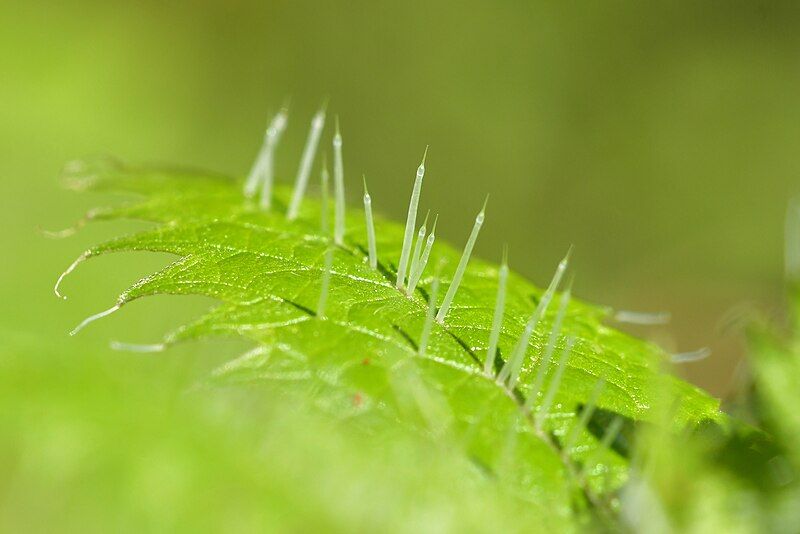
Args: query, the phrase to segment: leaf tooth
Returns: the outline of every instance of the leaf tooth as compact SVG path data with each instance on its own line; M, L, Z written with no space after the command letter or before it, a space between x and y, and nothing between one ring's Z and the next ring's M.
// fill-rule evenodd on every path
M364 186L364 194L363 199L367 232L369 259L369 264L372 269L377 269L377 255L375 231L372 209L371 198L370 194L368 193L365 175L362 175L362 178Z
M559 308L549 336L548 341L539 363L539 367L530 391L526 404L527 409L530 409L536 396L542 389L544 382L556 344L571 296L571 281L566 290L562 293L559 304ZM519 374L519 370L512 374L509 382L512 389L516 384Z
M96 210L91 210L84 216L79 219L71 226L58 230L52 230L40 229L40 233L45 237L51 239L61 239L73 236L87 224L92 219L92 213Z
M484 366L484 373L488 376L493 376L493 368L500 332L502 326L505 302L507 277L508 277L508 268L507 255L508 247L504 245L503 258L498 274L498 287L492 325L489 337L486 358Z
M284 106L272 119L266 129L262 146L254 162L244 186L244 195L248 198L252 198L258 189L259 185L263 185L262 194L262 207L268 209L269 205L263 207L264 197L263 191L267 190L269 194L266 199L271 199L271 193L273 177L273 160L274 150L286 125L287 119L287 110Z
M418 232L411 258L411 263L409 271L408 282L409 282L406 286L406 293L410 296L414 290L410 288L411 278L416 271L421 258L422 246L425 241L426 231L427 233L426 226L430 213L429 209L425 218Z
M338 245L343 245L344 241L345 227L345 195L343 165L342 144L342 138L339 126L339 118L337 114L336 119L336 131L333 139L334 159L334 177L335 211L334 242Z
M542 422L549 412L556 394L560 386L566 364L571 354L575 342L575 338L571 336L567 341L566 345L561 354L557 368L551 380L544 398L536 417L536 423L537 429L541 430Z
M586 426L589 420L595 411L599 398L603 391L606 383L605 379L601 378L596 383L582 410L579 418L577 422L573 427L566 439L565 438L563 449L568 452L574 447L581 432Z
M431 231L426 240L425 246L416 269L411 271L408 291L408 295L412 295L423 273L428 262L431 250L435 240L435 231L438 220L438 214L434 217L434 222Z
M488 194L481 210L476 217L472 230L468 239L452 280L437 315L436 319L439 323L443 323L458 289L466 268L479 233L485 218L485 211L488 200Z
M509 387L513 388L522 365L524 357L530 338L540 319L546 310L568 266L572 248L571 246L566 255L559 264L550 283L540 299L538 304L531 315L526 324L525 328L512 352L498 375L497 380L502 383L508 381Z
M69 274L73 272L76 267L84 261L91 255L91 251L87 251L83 253L66 268L59 276L54 286L54 292L56 296L64 300L67 300L67 296L62 294L60 291L60 287L64 280Z
M404 234L404 238L400 257L398 265L396 284L397 289L403 289L405 282L409 259L413 238L414 230L416 226L416 218L420 194L425 171L425 163L429 146L426 147L422 160L417 170L414 184L410 200Z
M333 258L333 247L329 244L326 249L324 262L325 262L322 275L321 286L317 309L317 317L324 320L329 289Z
M90 316L85 319L79 324L70 332L70 337L75 335L91 323L97 320L112 314L118 310L119 310L122 305L122 302L117 302L115 305L108 309L95 314Z
M310 129L301 159L296 178L293 192L287 212L286 216L288 221L292 221L296 219L299 213L300 206L304 196L316 152L325 122L326 112L326 103L322 108L316 113L311 122Z
M430 286L428 307L422 332L420 337L419 348L419 356L425 356L426 351L431 330L433 325L436 308L436 302L439 286L439 278L437 274L432 281Z

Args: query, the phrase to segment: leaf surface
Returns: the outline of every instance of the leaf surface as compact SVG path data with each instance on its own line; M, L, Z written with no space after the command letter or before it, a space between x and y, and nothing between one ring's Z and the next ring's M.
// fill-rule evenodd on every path
M610 310L572 300L558 338L556 355L571 337L575 342L554 402L540 431L521 407L530 395L536 396L538 407L544 392L530 390L555 317L555 305L551 305L530 340L518 387L510 392L482 372L494 308L499 267L473 257L444 324L434 323L424 357L418 346L427 310L432 267L442 262L440 302L461 252L438 240L417 290L408 298L393 284L403 236L403 226L376 217L379 268L373 271L366 261L367 238L362 211L353 208L347 212L345 244L334 248L325 318L316 315L329 239L320 229L320 203L306 198L299 219L288 223L283 215L291 191L278 187L272 212L266 213L240 195L241 181L201 172L128 167L116 164L75 166L68 182L75 188L135 195L131 200L90 213L91 220L130 218L154 222L153 228L104 243L85 252L83 259L115 252L156 251L174 254L177 259L159 271L139 280L119 297L119 306L150 295L204 295L220 300L220 306L165 336L165 345L214 336L240 336L253 340L257 351L232 361L215 373L215 381L309 380L328 392L324 407L338 417L370 421L375 425L399 423L433 438L445 437L486 472L510 481L522 497L550 507L558 514L569 515L576 490L600 499L624 481L628 459L598 446L600 437L582 429L575 446L563 451L563 441L576 423L578 407L586 402L599 379L607 384L598 400L598 407L635 422L647 421L659 394L675 398L676 424L690 424L719 417L718 402L696 388L661 371L666 356L658 347L620 332L603 323ZM543 292L513 272L509 279L496 370L511 351ZM552 365L544 389L555 374Z

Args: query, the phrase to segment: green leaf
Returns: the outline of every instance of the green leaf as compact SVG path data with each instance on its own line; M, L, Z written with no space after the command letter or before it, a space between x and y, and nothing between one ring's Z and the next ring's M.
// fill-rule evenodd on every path
M110 162L74 166L68 183L75 188L135 194L133 201L94 211L87 217L94 220L130 218L156 222L152 229L98 245L85 252L82 259L125 251L159 251L177 255L175 262L135 283L118 298L119 307L145 296L164 294L206 295L222 302L203 316L165 336L164 345L216 336L241 336L254 341L259 349L218 369L214 381L237 382L279 380L312 382L328 394L320 396L320 405L336 417L367 421L379 432L383 425L403 424L431 438L447 440L486 472L508 482L521 496L561 515L573 514L575 497L601 509L609 503L608 495L625 480L628 459L599 445L599 437L583 429L571 450L562 450L563 441L576 424L578 407L585 403L600 378L607 382L596 406L635 422L652 421L653 405L674 397L676 426L719 418L718 402L697 388L660 371L668 359L657 346L631 337L603 324L610 310L575 301L570 303L557 343L557 355L570 337L576 340L554 402L540 431L521 407L529 395L543 395L530 389L554 319L556 306L551 306L531 338L518 387L511 393L482 372L495 301L498 267L473 257L444 324L434 323L425 355L420 357L417 346L425 319L431 274L426 272L411 298L394 288L395 266L402 245L403 227L376 217L379 270L369 268L363 212L354 209L347 212L345 244L334 249L325 319L316 314L329 238L320 231L320 203L306 198L298 220L288 223L283 213L291 192L278 186L272 212L266 213L240 195L241 181L201 172L127 167ZM496 368L509 354L543 292L513 272L508 281L505 313ZM446 262L441 274L442 288L447 288L461 251L436 241L428 266Z

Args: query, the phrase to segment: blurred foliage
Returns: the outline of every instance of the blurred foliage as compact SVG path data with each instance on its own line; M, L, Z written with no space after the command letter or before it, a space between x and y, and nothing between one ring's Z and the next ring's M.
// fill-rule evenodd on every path
M763 318L750 326L748 364L752 372L741 392L734 414L739 419L732 419L722 426L710 422L678 439L655 429L645 435L641 442L639 474L623 493L628 521L641 531L658 532L796 532L800 526L800 510L797 506L800 495L800 418L797 411L800 398L800 330L796 320L787 330ZM791 308L800 304L800 293L792 291Z
M564 512L521 500L488 478L465 458L451 453L452 443L424 441L400 427L375 435L315 410L315 392L294 387L290 390L263 383L257 388L184 388L186 363L177 367L164 358L153 359L131 354L99 355L65 349L63 344L2 331L5 344L15 355L2 355L0 385L0 531L11 532L108 532L311 531L344 532L364 531L433 532L499 528L514 533L523 524L540 529L562 531L568 527Z

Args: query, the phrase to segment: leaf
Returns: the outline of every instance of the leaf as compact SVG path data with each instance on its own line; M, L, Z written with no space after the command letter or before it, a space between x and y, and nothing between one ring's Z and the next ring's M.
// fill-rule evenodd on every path
M587 495L591 505L605 507L607 495L625 480L627 459L599 445L598 437L582 429L574 447L562 451L563 442L577 424L577 407L585 403L600 378L607 382L596 406L636 422L652 420L652 406L664 397L675 398L675 424L685 425L719 417L718 402L696 388L660 371L667 358L659 348L604 325L609 310L572 300L556 345L562 351L569 337L576 340L555 399L540 431L521 407L531 392L531 384L554 320L552 305L530 340L518 388L511 393L483 373L483 361L494 309L498 266L472 258L444 325L435 322L424 357L417 348L425 318L431 278L427 272L411 298L394 288L395 263L402 245L403 227L376 217L379 268L373 271L366 262L367 239L361 210L347 212L345 244L334 249L325 319L315 316L330 239L319 230L320 203L307 198L298 220L288 223L283 215L291 191L277 187L271 213L242 198L240 181L201 172L127 167L111 162L75 165L67 183L77 189L135 194L135 200L91 212L87 217L96 221L130 218L156 222L153 229L113 240L85 251L81 260L114 252L157 251L175 254L178 260L132 285L116 302L120 307L139 298L161 294L205 295L222 301L218 308L165 336L164 345L216 336L240 336L253 340L261 350L229 363L217 372L214 380L249 381L284 379L310 381L331 392L325 409L339 417L372 421L377 427L398 422L435 439L447 439L483 469L516 487L520 496L568 516L576 492ZM505 314L498 347L501 360L510 353L542 292L513 272L508 281ZM447 262L440 276L446 289L461 252L437 240L428 265Z
M0 454L3 530L10 532L50 532L56 524L59 532L245 531L250 532L479 532L490 528L509 533L523 530L569 532L570 522L545 507L517 498L472 467L468 458L393 426L375 435L314 410L311 381L261 384L258 388L185 387L186 368L169 362L94 351L38 333L23 333L0 326L4 346L0 352ZM260 366L268 351L259 346L247 357Z
M800 480L797 475L800 470L800 419L796 410L800 397L797 386L800 376L797 312L800 301L796 286L790 281L790 308L794 313L788 330L757 310L750 310L745 323L748 351L746 368L741 369L729 408L731 415L714 424L699 425L693 432L671 434L656 426L637 436L639 449L646 451L645 466L632 474L632 482L626 485L621 498L624 517L631 531L642 532L674 531L687 532L795 532L800 521Z
M797 321L797 310L800 310L800 293L795 284L790 284L789 301L793 313L789 331L785 333L762 319L749 327L748 336L755 406L761 427L777 437L794 465L795 470L800 470L800 416L796 409L800 396L797 385L800 380L800 325Z

